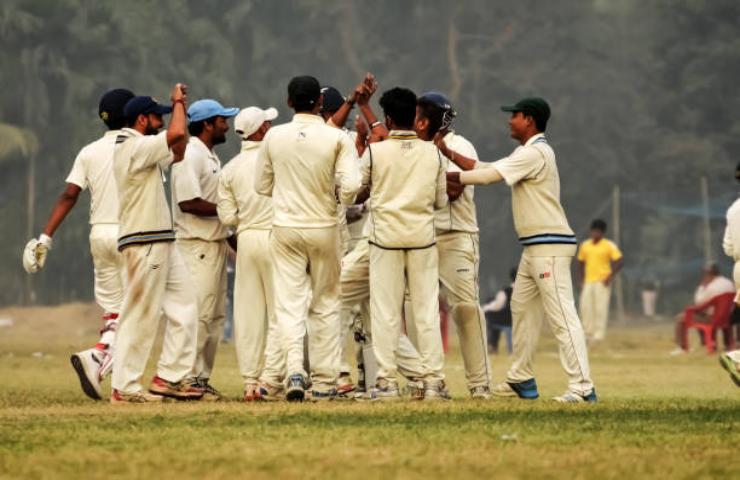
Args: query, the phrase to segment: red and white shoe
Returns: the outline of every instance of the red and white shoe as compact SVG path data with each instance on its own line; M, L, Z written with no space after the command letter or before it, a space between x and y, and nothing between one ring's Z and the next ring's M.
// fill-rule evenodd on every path
M95 400L102 400L102 395L99 372L104 360L105 353L95 347L75 353L70 357L70 361L79 378L80 384L83 391L87 396Z
M259 385L255 384L250 384L245 387L243 398L243 402L250 402L261 401L263 400L261 391Z
M170 382L155 375L152 380L149 390L152 394L183 400L197 400L203 397L205 391L183 380L176 382Z
M131 393L124 393L117 390L113 389L111 394L110 403L115 405L126 404L160 403L162 403L165 399L160 395L155 395L142 391Z

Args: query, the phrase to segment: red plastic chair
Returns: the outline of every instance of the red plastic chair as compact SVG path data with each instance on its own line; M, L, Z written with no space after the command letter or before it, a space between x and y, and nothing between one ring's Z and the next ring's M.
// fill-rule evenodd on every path
M704 303L699 305L686 307L684 311L684 319L682 345L685 350L688 350L688 330L694 328L702 333L708 353L713 353L716 351L715 338L718 331L722 330L732 350L735 344L731 327L731 316L734 305L735 293L726 293L714 297ZM709 322L703 323L695 320L695 314L706 310L713 306L713 312Z

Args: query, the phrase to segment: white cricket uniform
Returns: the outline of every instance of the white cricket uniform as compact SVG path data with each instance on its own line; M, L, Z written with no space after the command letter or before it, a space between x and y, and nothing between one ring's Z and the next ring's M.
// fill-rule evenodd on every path
M487 339L485 317L480 307L479 290L479 235L474 198L474 187L470 185L465 187L461 196L436 212L435 220L441 292L449 307L451 315L457 328L468 388L489 387L491 379L489 358L487 351ZM477 161L478 157L474 146L465 138L454 132L449 132L444 138L446 145L454 151ZM444 158L447 171L460 171L458 166Z
M271 128L266 134L259 152L255 186L257 193L272 196L274 213L271 246L276 316L287 358L287 373L304 375L304 338L308 327L309 335L308 346L313 387L316 391L328 391L335 388L339 369L339 295L340 249L335 191L335 178L339 184L339 200L346 205L353 201L360 186L354 145L346 133L326 125L321 117L309 114L296 114L291 122Z
M734 262L733 277L737 294L734 302L740 306L740 199L737 199L730 207L727 212L726 217L727 223L723 239L723 249L726 255L732 257ZM736 365L736 369L740 364L740 350L735 350L727 353Z
M123 300L125 281L122 257L117 249L119 204L112 163L116 138L120 134L120 130L112 130L105 133L102 138L85 146L77 155L66 182L77 185L83 190L90 189L90 222L91 227L89 239L94 268L94 290L96 302L108 314L118 314Z
M588 395L593 389L584 332L574 304L570 266L578 245L560 202L560 182L554 153L542 133L532 136L524 145L518 147L507 157L493 163L479 166L483 168L495 168L512 189L512 209L515 229L524 248L518 270L511 301L513 324L514 361L507 374L507 382L518 383L534 378L533 361L544 314L559 344L561 363L569 378L569 390L578 395ZM461 182L486 174L478 169L460 173Z
M342 314L350 318L353 309L358 308L362 335L366 338L363 347L372 347L372 328L369 303L370 297L370 288L369 273L370 259L369 254L370 248L366 234L342 260L342 267L340 279L341 300ZM419 354L407 335L401 332L398 342L397 361L399 373L408 379L414 381L423 380L425 371ZM350 372L350 367L344 367L343 372Z
M272 267L269 245L273 216L271 199L253 191L258 150L262 142L242 141L241 152L226 164L220 175L218 211L221 222L225 225L234 227L238 241L234 298L234 334L239 369L246 386L254 386L261 382L274 386L280 386L285 375L285 358L278 335L274 306Z
M178 203L198 198L216 204L218 200L218 180L221 170L219 157L197 137L191 135L183 161L172 166L172 205L177 244L190 273L197 293L199 315L196 359L190 377L205 380L210 378L214 365L217 348L223 332L227 284L226 267L228 229L220 222L218 216L204 217L184 212L180 208Z
M171 164L173 159L166 140L166 132L145 136L135 130L126 128L117 136L114 157L114 171L119 197L119 236L118 247L122 252L127 273L128 284L122 308L113 365L112 387L124 393L132 393L143 390L140 383L160 322L160 317L163 312L166 322L162 351L157 367L157 376L171 382L179 382L189 374L195 360L198 309L195 294L187 268L174 242L175 234L163 184L163 170Z
M363 156L361 171L363 185L372 185L370 194L369 239L370 310L373 338L373 348L378 364L378 379L397 383L399 341L404 294L408 286L413 321L418 338L418 348L422 361L424 382L428 386L433 386L444 380L444 358L439 321L439 275L434 222L434 209L444 207L447 202L445 165L436 147L430 142L421 141L413 131L391 131L387 140L369 146Z

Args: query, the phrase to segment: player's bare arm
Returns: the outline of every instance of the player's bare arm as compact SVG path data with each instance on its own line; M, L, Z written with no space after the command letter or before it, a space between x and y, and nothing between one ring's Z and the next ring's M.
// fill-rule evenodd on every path
M605 286L609 286L614 276L622 269L623 265L623 258L619 258L618 260L611 262L611 272L608 276L604 281Z
M180 162L184 158L184 154L188 139L186 105L187 107L187 86L178 82L174 87L171 93L172 108L173 108L170 122L168 126L166 135L167 143L173 153L174 158L173 163Z
M52 237L58 228L75 205L79 197L81 189L78 185L71 183L67 183L65 188L58 198L54 206L43 232L47 236Z
M209 217L218 216L217 204L205 200L201 198L195 198L177 203L182 212L204 217Z
M476 167L477 160L469 158L450 149L445 143L444 138L447 132L437 132L434 137L433 140L435 144L443 155L455 163L462 171L474 170Z
M377 90L378 84L372 74L368 74L363 82L361 90L363 93L358 96L357 100L357 104L369 127L370 135L368 141L370 143L381 141L388 136L389 131L383 122L379 121L373 111L369 103L371 97Z

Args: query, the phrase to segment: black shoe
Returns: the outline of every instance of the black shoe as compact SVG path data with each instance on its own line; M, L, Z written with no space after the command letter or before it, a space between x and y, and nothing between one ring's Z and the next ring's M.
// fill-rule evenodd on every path
M302 374L294 374L289 377L288 384L286 391L286 400L290 402L301 402L304 400L305 394L306 383Z

